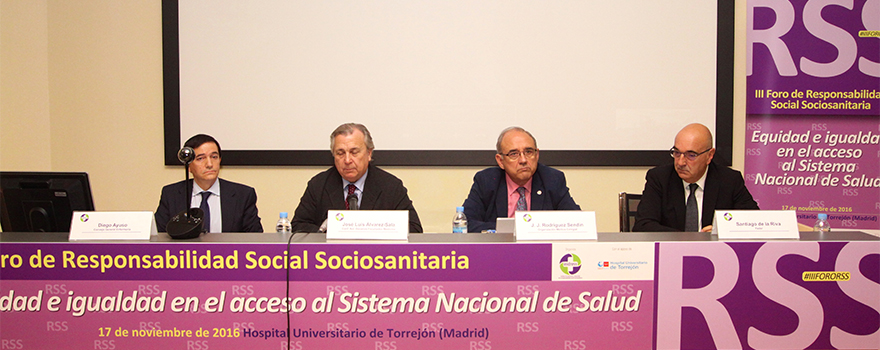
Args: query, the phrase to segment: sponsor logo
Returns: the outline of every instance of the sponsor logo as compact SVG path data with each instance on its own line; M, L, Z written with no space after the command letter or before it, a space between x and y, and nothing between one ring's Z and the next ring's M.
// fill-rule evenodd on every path
M728 212L726 212L723 216L723 218L727 221L731 221L733 218L732 214Z
M581 266L581 259L577 255L569 253L565 255L560 259L559 264L560 269L564 274L569 275L574 275L580 270Z
M610 267L610 262L608 261L599 261L597 265L598 269L609 269Z

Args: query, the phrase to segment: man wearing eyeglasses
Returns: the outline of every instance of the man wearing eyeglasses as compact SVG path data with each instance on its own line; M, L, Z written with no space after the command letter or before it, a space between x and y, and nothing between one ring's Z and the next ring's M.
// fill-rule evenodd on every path
M292 219L292 231L297 232L325 232L328 210L409 210L409 233L422 233L422 228L419 218L401 180L386 171L371 165L374 143L368 130L363 124L347 123L339 126L330 134L331 149L334 159L334 167L315 175L309 182Z
M474 182L467 198L464 203L464 212L468 219L468 232L477 232L495 229L497 217L512 217L516 210L581 210L570 195L564 175L561 171L539 164L539 152L534 137L527 131L519 127L510 127L503 130L497 139L495 159L498 165L478 172L474 177Z
M712 163L715 152L712 141L712 135L708 128L701 124L691 124L684 127L676 136L674 145L669 154L675 159L673 164L656 167L648 171L643 196L639 204L633 231L660 231L711 232L713 217L716 209L727 209L738 210L759 208L746 187L741 172Z

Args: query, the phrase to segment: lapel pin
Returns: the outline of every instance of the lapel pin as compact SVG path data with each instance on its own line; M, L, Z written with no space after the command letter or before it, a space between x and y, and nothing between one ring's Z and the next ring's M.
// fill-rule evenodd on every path
M537 195L542 195L542 191L540 190L538 190L537 193Z

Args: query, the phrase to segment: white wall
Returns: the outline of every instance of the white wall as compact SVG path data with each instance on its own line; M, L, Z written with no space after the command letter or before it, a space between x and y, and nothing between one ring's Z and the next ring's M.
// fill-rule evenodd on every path
M161 186L182 179L181 168L163 166L163 134L161 0L98 1L30 0L26 1L0 0L0 171L85 171L89 173L97 210L156 210ZM426 232L450 232L453 209L464 201L477 167L407 168L385 168L405 181ZM584 210L596 210L599 231L617 231L617 192L622 191L641 192L646 168L580 168L564 168L573 197ZM222 177L255 186L264 229L272 230L279 211L294 211L309 178L324 168L282 167L227 167L222 170ZM744 2L737 3L734 157L734 167L742 169L745 77L744 70ZM671 143L674 135L657 135Z

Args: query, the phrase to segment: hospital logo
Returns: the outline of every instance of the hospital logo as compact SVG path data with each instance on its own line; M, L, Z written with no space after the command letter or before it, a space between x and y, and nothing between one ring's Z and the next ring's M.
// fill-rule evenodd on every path
M600 269L609 269L610 267L610 262L608 261L599 261L597 264L597 268Z
M581 259L577 255L569 253L563 256L559 262L559 266L562 272L568 275L574 275L580 270L581 266Z

